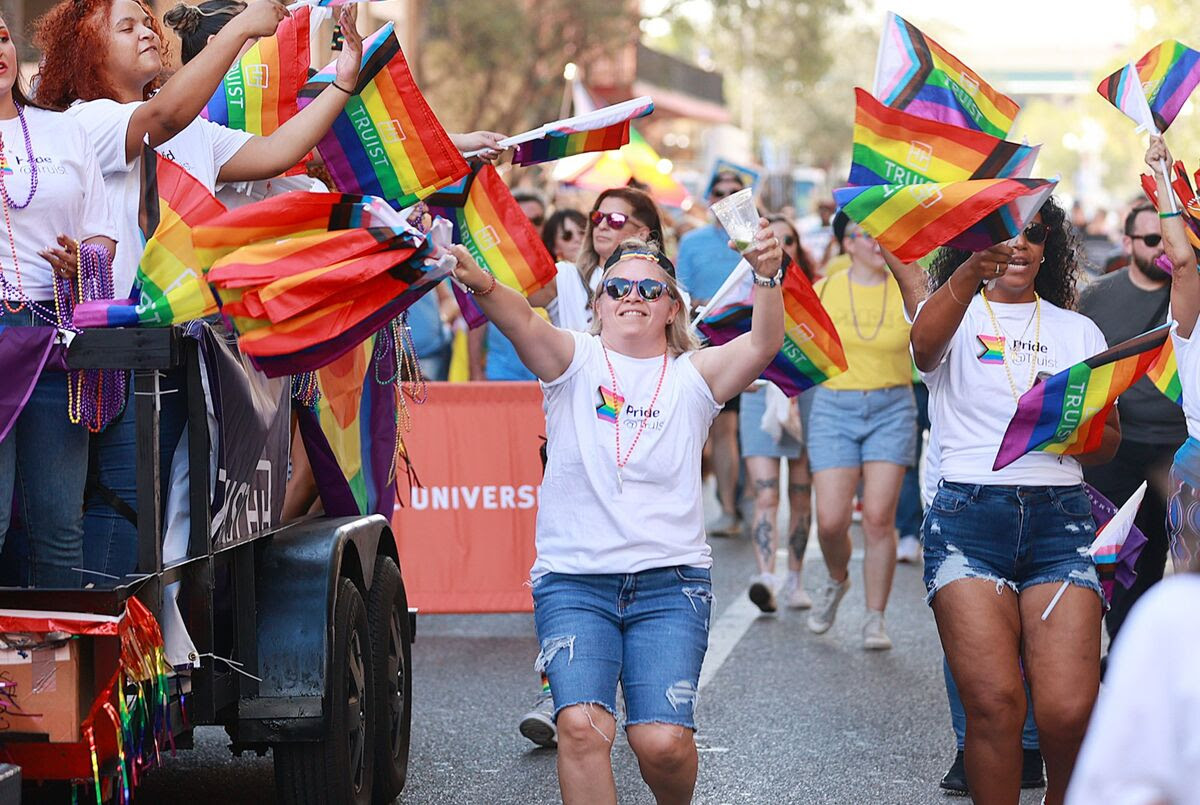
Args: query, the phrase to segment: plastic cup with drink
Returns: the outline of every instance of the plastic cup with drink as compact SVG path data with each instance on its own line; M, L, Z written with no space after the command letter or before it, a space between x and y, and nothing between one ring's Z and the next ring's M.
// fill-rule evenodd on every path
M755 238L759 223L759 215L753 199L753 189L745 188L713 203L711 208L739 252L744 254L758 247Z

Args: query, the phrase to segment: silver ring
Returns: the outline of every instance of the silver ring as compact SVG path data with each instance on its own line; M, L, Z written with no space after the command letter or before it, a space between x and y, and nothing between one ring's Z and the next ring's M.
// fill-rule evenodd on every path
M997 260L995 267L995 276L1000 276L1001 272L1000 264Z

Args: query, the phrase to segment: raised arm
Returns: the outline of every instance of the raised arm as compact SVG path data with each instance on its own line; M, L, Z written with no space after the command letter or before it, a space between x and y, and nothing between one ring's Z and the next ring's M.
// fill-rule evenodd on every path
M1173 319L1178 322L1178 333L1185 338L1190 338L1200 312L1200 280L1195 253L1188 238L1181 212L1170 212L1173 205L1178 211L1178 200L1173 198L1169 176L1163 174L1163 166L1170 170L1172 159L1162 136L1152 136L1144 159L1156 178L1160 221L1165 254L1172 264L1171 308Z
M784 336L784 312L782 298L782 282L773 287L757 286L754 293L751 323L751 331L719 346L702 349L692 356L693 364L707 383L717 403L723 403L740 393L761 374L782 348ZM769 279L778 276L784 255L778 239L771 233L769 221L760 218L759 230L755 237L759 247L745 256L758 276Z
M222 182L250 181L272 178L294 166L317 145L343 110L357 84L362 55L362 39L356 28L357 5L343 5L338 18L345 40L344 47L338 56L335 80L308 105L268 136L251 138L221 169L217 179Z
M555 327L536 314L520 293L496 281L494 276L481 268L464 246L456 245L450 248L458 262L454 277L474 291L474 299L493 326L497 326L513 344L523 364L542 381L549 382L561 376L570 365L574 355L575 342L571 333Z
M199 115L218 87L245 44L259 37L273 35L282 19L288 15L286 8L276 0L255 0L225 26L198 54L171 77L154 96L138 107L131 117L126 132L126 161L131 162L141 155L145 140L153 147L169 140L193 122Z
M1012 248L999 243L982 252L977 252L961 264L944 284L930 295L911 329L910 338L915 364L922 371L929 371L935 368L941 360L951 339L961 323L964 314L981 282L1001 276L1005 273L1013 252Z
M917 307L926 297L929 291L929 276L918 263L905 263L897 258L888 249L881 247L881 251L890 270L898 283L906 313L910 320L915 318Z

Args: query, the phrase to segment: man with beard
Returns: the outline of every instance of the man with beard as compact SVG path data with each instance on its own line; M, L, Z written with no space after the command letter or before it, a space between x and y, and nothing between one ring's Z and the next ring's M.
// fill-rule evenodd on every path
M1129 591L1117 585L1106 621L1109 636L1114 640L1130 608L1149 587L1162 579L1169 542L1165 526L1169 470L1175 452L1188 436L1182 409L1162 394L1145 376L1118 399L1123 441L1111 463L1085 469L1085 479L1118 506L1124 503L1143 481L1148 481L1148 489L1135 522L1149 540L1136 564L1137 580ZM1172 277L1154 262L1164 252L1157 209L1145 202L1135 205L1125 218L1123 244L1131 259L1128 266L1099 278L1083 292L1078 309L1098 325L1111 346L1163 324L1167 319Z

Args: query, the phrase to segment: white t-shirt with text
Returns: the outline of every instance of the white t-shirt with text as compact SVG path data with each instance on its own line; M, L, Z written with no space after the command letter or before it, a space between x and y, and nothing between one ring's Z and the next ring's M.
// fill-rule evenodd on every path
M921 375L930 392L931 442L938 446L940 478L953 482L1000 485L1074 485L1082 482L1082 470L1075 458L1043 452L1030 452L999 471L991 471L1001 442L1016 409L1013 386L1019 396L1030 388L1031 361L1036 375L1045 378L1107 349L1103 334L1090 319L1041 300L1040 327L1037 322L1035 303L1009 304L990 302L1000 331L996 330L980 295L974 296L938 367Z
M129 123L140 102L120 103L109 98L75 103L66 112L80 122L92 141L108 193L119 235L117 253L114 262L114 285L117 298L128 296L133 287L144 244L138 225L141 178L141 157L126 161L126 135ZM159 154L179 164L211 192L215 192L219 171L254 135L234 130L197 118L178 134L155 149Z
M13 239L10 244L7 229L0 234L0 266L8 289L2 296L16 300L17 277L14 267L12 243L16 244L16 256L20 274L20 289L25 299L47 301L53 299L53 277L50 263L37 252L58 246L57 239L60 233L79 241L100 235L118 240L118 231L111 215L101 173L92 144L82 125L61 113L26 107L23 111L29 133L32 154L37 166L37 189L26 208L7 210ZM25 203L31 187L32 173L20 118L0 121L3 146L0 150L0 172L8 197L16 204Z
M700 457L710 426L720 409L688 354L668 359L664 376L662 357L636 359L608 350L620 397L612 398L613 385L599 337L573 332L576 353L563 376L542 385L547 423L548 459L537 518L537 558L530 573L533 579L549 571L574 574L627 573L679 565L711 567L711 552L705 537L701 496ZM629 456L618 483L616 449L618 421L622 457ZM650 404L661 375L663 384L651 410ZM636 434L643 420L647 423L639 439Z

